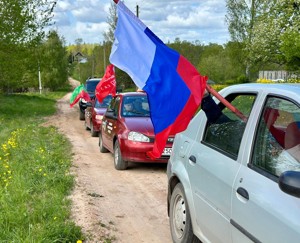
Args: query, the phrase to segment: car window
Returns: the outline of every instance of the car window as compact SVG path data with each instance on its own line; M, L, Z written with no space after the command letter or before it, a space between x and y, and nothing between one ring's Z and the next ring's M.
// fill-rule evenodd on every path
M87 81L86 83L86 87L87 91L92 92L94 92L96 87L99 82L100 81Z
M98 108L106 108L108 107L111 100L112 100L112 96L111 95L107 95L109 96L106 96L102 102L99 102L97 98L96 100L95 107Z
M276 97L268 97L262 114L259 123L255 141L252 159L252 165L257 168L261 169L277 177L279 177L282 172L290 170L296 171L300 171L300 109L298 105L288 100Z
M237 158L240 146L241 141L246 124L246 122L242 120L237 116L229 109L220 103L219 106L222 110L222 116L213 123L207 123L205 132L203 142L218 150L225 153L234 158ZM234 94L226 98L231 104L239 110L248 118L255 100L255 94Z
M150 115L149 106L147 96L125 96L122 103L122 116L127 117L149 117Z
M114 116L117 116L118 114L120 101L120 97L119 96L115 96L117 97L112 98L111 103L110 101L108 108L107 106L107 111L113 111Z

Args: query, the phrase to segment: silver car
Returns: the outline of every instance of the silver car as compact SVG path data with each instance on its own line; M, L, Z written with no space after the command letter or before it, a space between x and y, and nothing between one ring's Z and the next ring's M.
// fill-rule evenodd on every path
M206 242L264 242L268 243L281 242L300 242L300 85L294 84L243 84L228 87L219 92L248 119L243 120L217 100L215 101L221 109L222 115L228 117L227 121L217 122L209 122L203 109L195 116L185 131L176 135L171 156L167 167L168 185L168 210L171 233L174 242L193 242L197 241Z

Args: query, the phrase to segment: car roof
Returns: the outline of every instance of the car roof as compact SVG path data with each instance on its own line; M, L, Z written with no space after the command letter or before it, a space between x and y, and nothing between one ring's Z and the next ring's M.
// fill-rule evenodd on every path
M144 92L123 92L125 93L120 93L117 95L121 96L125 96L123 97L130 96L143 96L148 95Z
M291 83L279 84L270 84L252 83L248 83L246 84L242 84L232 85L225 88L220 91L220 94L225 94L235 92L255 92L271 94L279 94L277 95L283 94L292 98L294 98L300 100L300 84Z
M87 79L86 82L98 82L102 79L100 78L89 78L91 79Z

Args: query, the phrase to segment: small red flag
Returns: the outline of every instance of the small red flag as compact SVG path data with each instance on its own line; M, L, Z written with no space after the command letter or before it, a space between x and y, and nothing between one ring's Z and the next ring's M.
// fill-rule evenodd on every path
M116 81L115 77L114 66L111 64L107 66L107 67L104 75L100 82L98 83L95 90L95 94L99 102L101 103L106 96L110 94L113 96L117 95L116 94Z
M71 95L70 100L70 107L72 108L80 99L81 98L85 99L88 102L92 101L91 100L89 95L86 90L84 85L82 84L76 87Z

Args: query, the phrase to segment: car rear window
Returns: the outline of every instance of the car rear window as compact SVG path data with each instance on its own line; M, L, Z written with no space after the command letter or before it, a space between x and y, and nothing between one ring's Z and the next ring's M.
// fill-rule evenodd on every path
M86 88L88 92L94 92L97 85L100 81L101 80L96 80L98 81L87 81L86 84Z
M109 95L105 97L103 101L103 102L100 103L97 99L96 102L95 107L98 108L107 108L110 103L111 99L112 101L112 97L113 96Z

